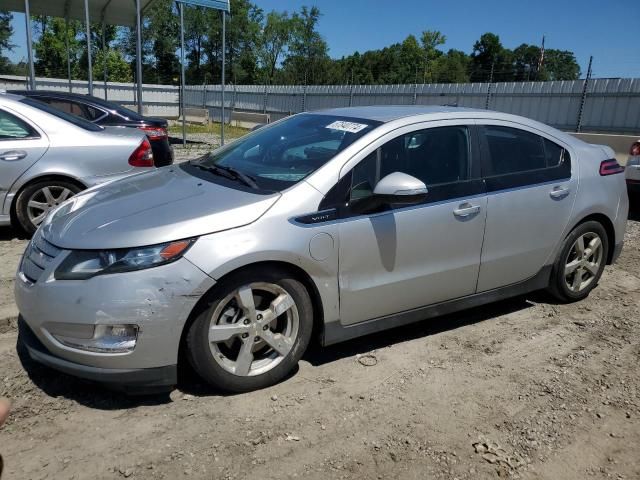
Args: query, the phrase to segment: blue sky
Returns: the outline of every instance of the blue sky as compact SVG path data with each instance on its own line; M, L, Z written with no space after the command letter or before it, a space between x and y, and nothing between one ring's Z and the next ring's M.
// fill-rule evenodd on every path
M429 0L397 0L393 2L386 0L252 0L264 10L297 10L303 5L317 5L323 15L319 24L319 30L329 45L331 56L335 58L358 51L381 48L392 43L401 41L409 34L419 35L424 29L439 30L448 37L444 49L455 48L470 53L474 42L485 32L492 32L499 35L504 46L514 48L523 43L540 44L542 35L546 36L546 47L571 50L575 53L584 75L590 54L594 56L594 77L640 77L640 29L637 24L640 17L640 0L579 1L555 0L538 0L534 3L521 0L474 0L435 1ZM12 42L18 46L10 56L15 60L26 58L24 16L17 13L14 17L15 34Z

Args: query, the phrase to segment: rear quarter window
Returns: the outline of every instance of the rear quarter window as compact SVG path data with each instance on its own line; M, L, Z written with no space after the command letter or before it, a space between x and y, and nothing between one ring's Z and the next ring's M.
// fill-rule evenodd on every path
M104 128L94 124L80 117L55 108L43 102L27 97L20 99L20 102L43 111L49 114L66 121L78 127L88 131L102 131Z

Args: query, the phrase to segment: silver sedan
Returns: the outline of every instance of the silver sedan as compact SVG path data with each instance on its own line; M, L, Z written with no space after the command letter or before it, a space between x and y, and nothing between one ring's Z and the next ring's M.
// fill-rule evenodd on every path
M147 171L154 166L151 146L143 133L131 129L97 126L76 116L67 114L30 98L0 93L0 225L17 224L29 233L33 233L50 210L84 189L138 172Z
M547 289L562 303L583 300L600 281L605 265L615 261L622 248L628 209L624 173L608 146L591 145L533 120L490 111L439 107L384 107L338 109L300 114L261 128L203 158L126 179L77 195L49 215L28 246L17 275L14 292L21 315L21 339L34 359L64 372L112 384L162 389L177 382L177 364L184 359L208 382L226 390L244 391L268 386L285 378L294 368L314 336L325 345L539 289Z

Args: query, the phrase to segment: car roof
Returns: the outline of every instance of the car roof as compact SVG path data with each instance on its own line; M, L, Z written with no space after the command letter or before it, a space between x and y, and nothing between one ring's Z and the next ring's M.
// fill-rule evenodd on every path
M318 114L341 116L377 121L385 123L402 118L430 114L446 114L470 112L486 112L485 110L448 106L437 106L431 105L427 106L415 105L382 105L378 106L367 106L349 107L333 108L311 112Z

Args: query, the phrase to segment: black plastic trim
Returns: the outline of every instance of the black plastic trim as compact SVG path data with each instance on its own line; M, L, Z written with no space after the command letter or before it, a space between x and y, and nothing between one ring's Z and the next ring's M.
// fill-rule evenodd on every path
M34 361L67 374L77 377L122 388L131 387L141 388L152 387L171 387L177 384L177 365L171 365L153 368L133 369L111 369L89 366L76 363L60 358L50 353L31 330L23 318L19 317L18 322L19 334L18 341L25 346L30 356Z
M475 307L542 289L549 285L552 266L550 265L542 268L538 274L527 280L508 286L464 297L377 318L351 325L343 325L339 320L325 324L321 341L324 346L333 344L359 337L443 315Z

